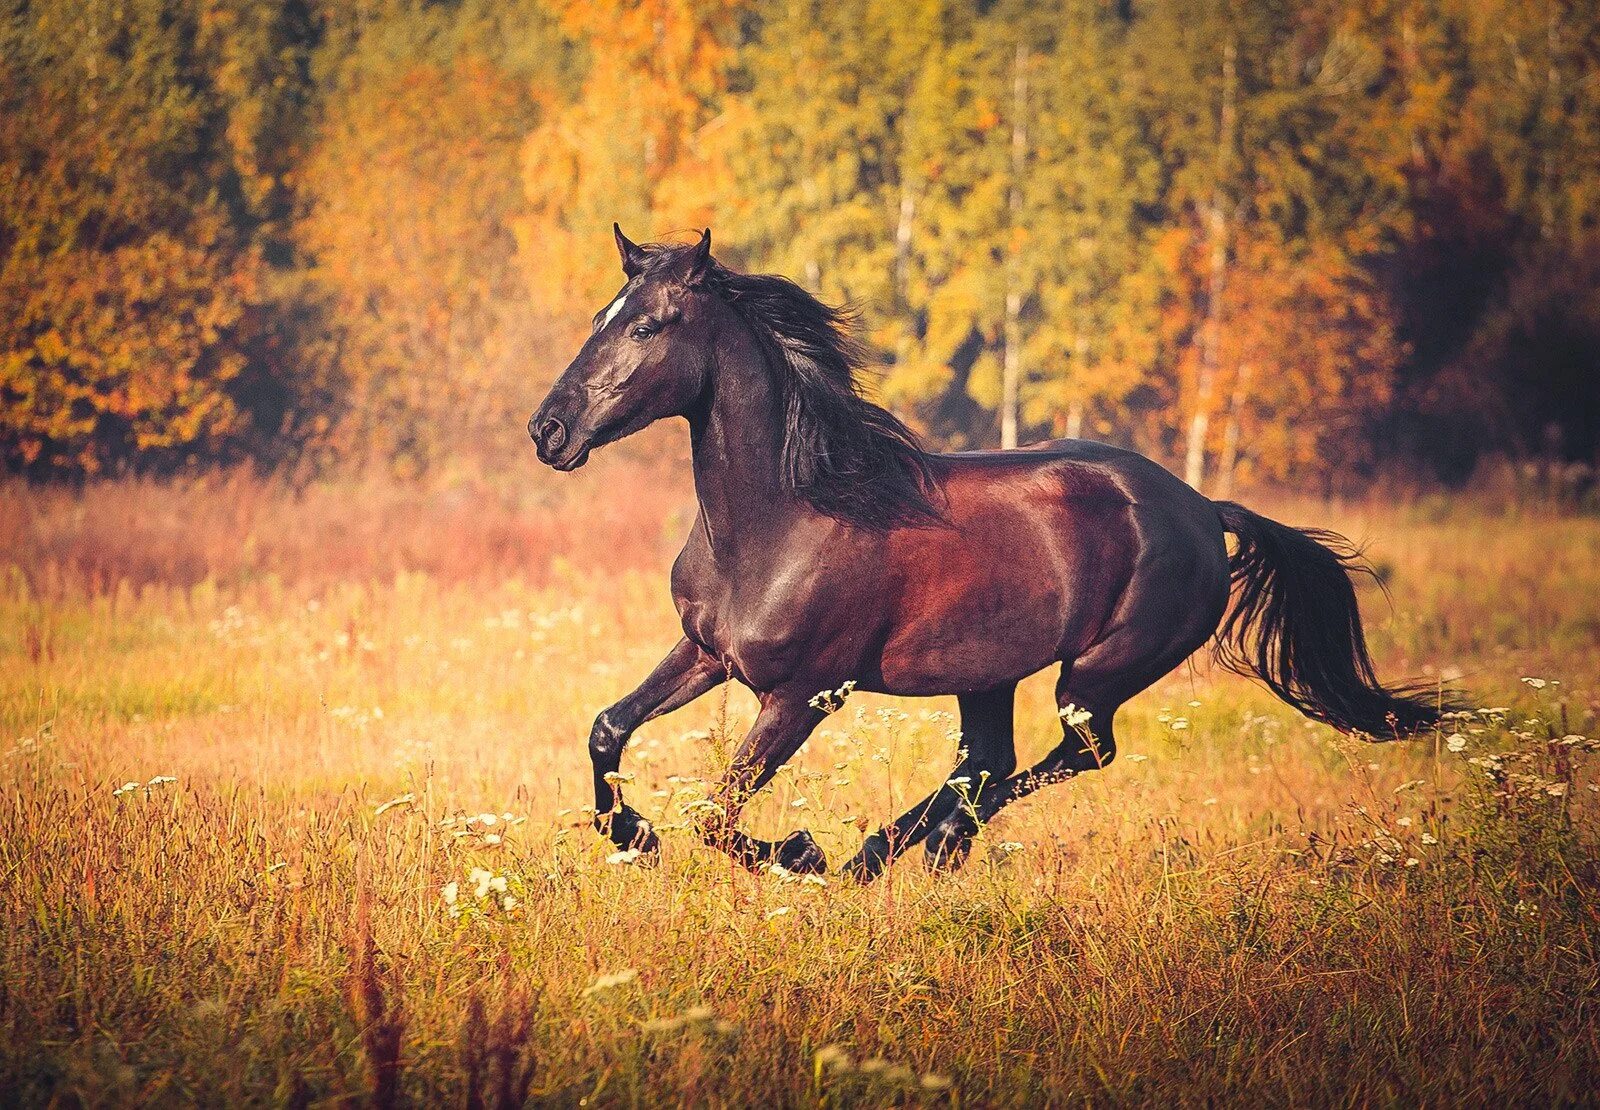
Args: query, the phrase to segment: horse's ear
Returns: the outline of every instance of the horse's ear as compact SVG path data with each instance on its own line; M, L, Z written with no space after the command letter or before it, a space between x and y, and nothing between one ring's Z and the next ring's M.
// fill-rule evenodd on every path
M637 276L643 270L646 254L645 250L628 239L617 222L613 226L615 239L619 252L623 271L630 279Z
M708 227L704 231L700 240L690 251L684 277L685 283L692 286L702 283L709 274L712 268L711 249L711 233Z

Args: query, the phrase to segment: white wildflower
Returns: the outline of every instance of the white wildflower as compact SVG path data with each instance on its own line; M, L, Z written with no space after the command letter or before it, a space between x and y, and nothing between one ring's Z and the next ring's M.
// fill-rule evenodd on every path
M638 974L636 969L628 968L616 972L599 976L592 984L584 989L582 993L584 997L591 997L597 994L626 984L636 979Z
M820 1073L823 1069L833 1068L841 1070L849 1070L851 1066L851 1059L844 1049L835 1044L828 1044L817 1050L814 1059L815 1068Z
M1070 703L1060 709L1058 714L1067 727L1075 729L1087 725L1092 718L1092 712Z

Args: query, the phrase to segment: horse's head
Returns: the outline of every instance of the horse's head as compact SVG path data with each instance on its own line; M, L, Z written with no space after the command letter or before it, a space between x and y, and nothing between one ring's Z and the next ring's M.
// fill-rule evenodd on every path
M528 423L540 459L560 471L581 467L593 449L631 434L664 417L687 414L704 391L711 357L708 326L713 298L705 283L713 268L708 229L696 246L685 248L648 248L635 245L614 225L615 236L627 281L615 298L595 316L592 333Z

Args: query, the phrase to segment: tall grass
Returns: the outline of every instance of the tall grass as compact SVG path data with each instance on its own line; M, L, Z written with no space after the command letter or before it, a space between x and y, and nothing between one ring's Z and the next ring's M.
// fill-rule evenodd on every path
M677 634L663 573L686 522L683 488L620 463L581 484L439 494L384 487L286 493L263 483L106 484L76 494L8 489L0 519L10 560L0 601L0 1102L31 1105L237 1102L508 1105L1177 1102L1545 1103L1591 1099L1600 1058L1595 744L1600 644L1600 521L1541 513L1487 513L1470 506L1263 506L1286 520L1332 524L1367 540L1391 596L1365 595L1383 671L1455 676L1484 708L1411 745L1360 746L1304 721L1257 688L1195 661L1124 710L1115 764L1007 809L956 877L934 877L909 858L873 887L740 872L680 827L755 711L748 693L715 694L642 730L624 760L632 801L667 831L659 868L622 860L588 830L586 733L594 712L632 687ZM837 864L872 827L942 779L955 753L953 704L853 697L838 710L748 817L765 836L809 826ZM1058 734L1048 677L1024 685L1018 731L1024 758L1041 755Z

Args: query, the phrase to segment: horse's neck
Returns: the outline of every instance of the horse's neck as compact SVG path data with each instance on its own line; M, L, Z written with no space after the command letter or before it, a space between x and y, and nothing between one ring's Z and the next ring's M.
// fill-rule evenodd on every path
M757 340L742 325L724 329L711 372L710 401L705 410L690 419L696 492L714 558L732 571L783 534L795 514L804 510L796 497L781 486L779 470L783 438L781 404L774 381Z

